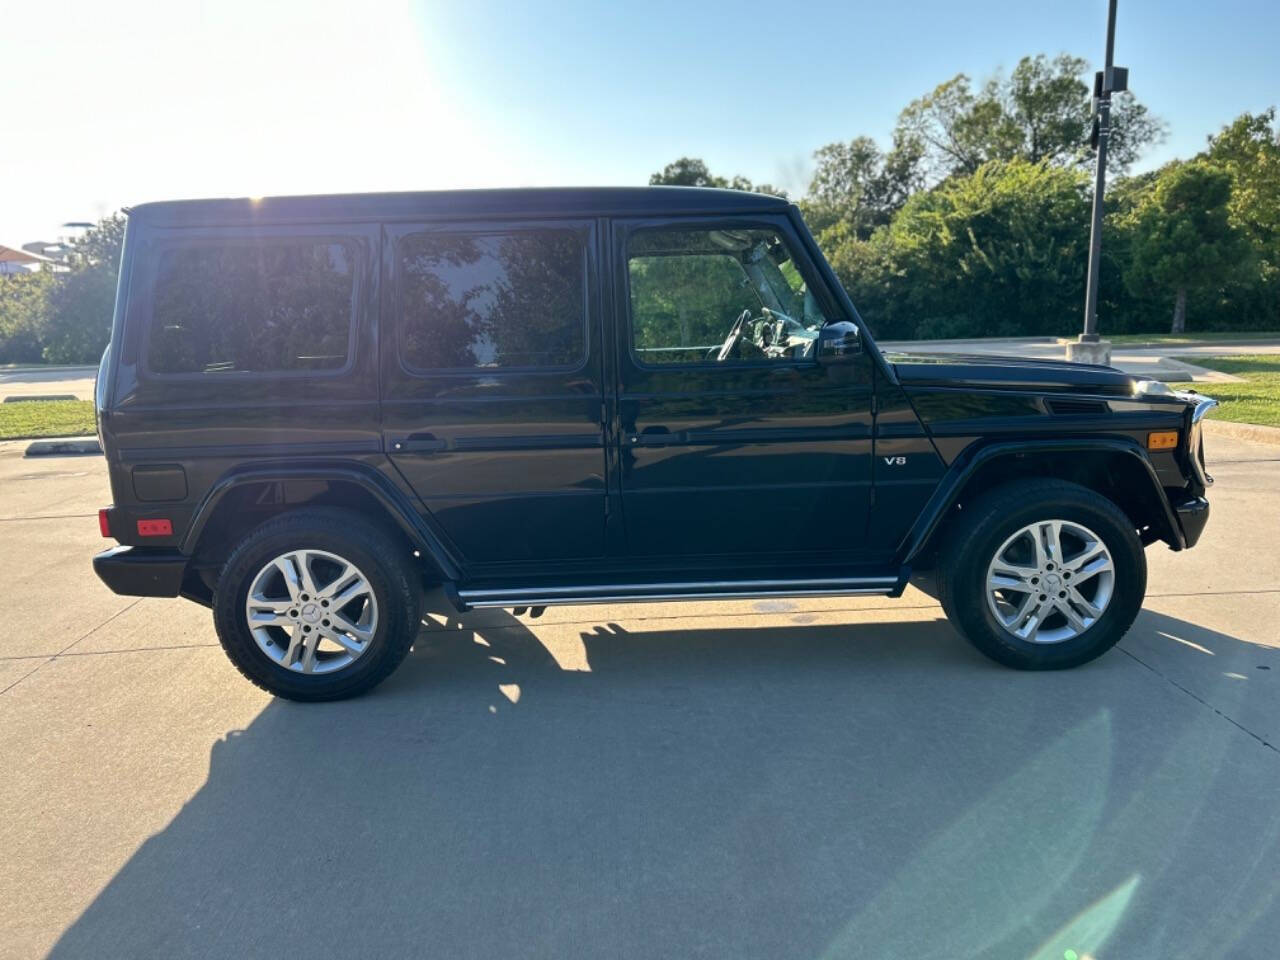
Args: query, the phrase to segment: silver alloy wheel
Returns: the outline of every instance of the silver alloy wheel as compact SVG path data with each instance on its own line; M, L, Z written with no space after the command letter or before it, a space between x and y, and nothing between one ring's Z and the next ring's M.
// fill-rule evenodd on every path
M1055 519L1031 523L1010 536L996 552L987 570L986 587L988 605L1003 629L1020 640L1047 645L1070 640L1091 627L1104 613L1114 594L1115 570L1111 554L1099 536L1079 523Z
M368 650L377 628L378 606L368 579L355 565L339 556L325 551L302 549L280 555L265 565L254 578L249 589L245 607L247 623L260 650L280 666L304 674L327 674L346 668Z

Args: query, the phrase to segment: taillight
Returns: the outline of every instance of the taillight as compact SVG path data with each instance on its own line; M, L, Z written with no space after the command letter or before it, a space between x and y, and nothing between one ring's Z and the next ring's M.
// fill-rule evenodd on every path
M109 508L101 508L98 513L99 524L102 537L107 538L111 538Z

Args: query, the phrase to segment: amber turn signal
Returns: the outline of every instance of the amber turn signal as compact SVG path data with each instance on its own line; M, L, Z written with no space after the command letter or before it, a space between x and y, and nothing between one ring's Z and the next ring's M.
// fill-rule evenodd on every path
M1166 450L1173 449L1177 446L1178 440L1178 431L1160 431L1149 433L1147 445L1150 450Z

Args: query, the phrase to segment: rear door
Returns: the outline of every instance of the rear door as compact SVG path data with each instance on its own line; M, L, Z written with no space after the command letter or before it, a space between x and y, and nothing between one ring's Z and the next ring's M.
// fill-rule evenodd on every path
M827 320L843 319L785 216L726 221L692 219L615 221L612 242L618 323L620 489L629 551L634 557L851 557L866 552L865 535L871 492L872 420L872 370L869 356L838 367L820 367L815 360L816 330Z
M548 221L394 224L387 226L383 312L383 433L388 455L421 499L421 508L454 545L468 565L587 559L603 555L606 492L601 365L593 221Z

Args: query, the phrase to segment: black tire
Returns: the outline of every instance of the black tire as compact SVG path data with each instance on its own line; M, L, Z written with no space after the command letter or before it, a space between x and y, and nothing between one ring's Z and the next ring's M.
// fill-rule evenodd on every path
M420 626L421 580L411 564L408 549L365 517L348 511L326 508L307 508L276 517L256 529L236 546L221 571L213 597L214 620L219 639L230 660L248 680L276 696L297 701L328 701L348 698L367 692L391 674L407 655ZM258 647L244 614L247 594L257 573L274 558L297 549L323 550L353 562L366 577L377 603L378 619L368 647L349 665L332 673L303 674L275 662Z
M1087 488L1064 480L1019 480L992 490L964 506L946 534L938 570L939 599L951 623L980 651L997 662L1016 669L1033 670L1067 669L1093 660L1114 646L1132 625L1144 600L1147 575L1144 550L1131 521L1112 501ZM1015 637L1000 624L987 601L987 570L998 549L1019 530L1036 521L1058 519L1081 524L1100 538L1111 554L1115 572L1112 598L1096 622L1072 638L1052 643L1037 643Z

